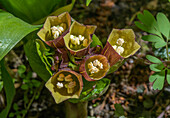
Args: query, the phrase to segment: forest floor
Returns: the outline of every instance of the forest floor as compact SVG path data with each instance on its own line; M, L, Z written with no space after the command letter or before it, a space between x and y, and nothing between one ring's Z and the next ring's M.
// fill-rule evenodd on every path
M115 113L115 108L114 104L119 104L123 107L124 111L124 116L131 118L137 118L141 117L146 118L166 118L170 117L170 86L166 86L160 91L152 89L152 83L149 82L149 76L153 73L149 68L148 62L145 56L148 54L154 54L155 51L152 48L151 44L142 40L141 38L144 33L134 25L134 21L136 21L136 15L146 9L150 11L154 15L160 12L165 13L170 20L170 3L167 2L167 0L106 0L93 0L89 6L87 7L83 1L84 0L77 0L77 1L73 9L70 13L73 18L79 22L87 25L97 25L97 29L95 33L101 40L104 45L112 29L115 28L121 29L124 28L131 28L135 31L136 37L136 41L141 45L141 49L134 55L127 59L125 63L115 72L106 77L112 80L109 88L104 95L94 100L88 102L88 118L116 118ZM29 110L26 116L28 118L63 118L64 114L62 110L64 103L56 105L53 98L45 87L41 85L40 86L37 93L31 92L25 89L19 89L20 83L14 85L17 89L17 96L15 96L14 103L16 103L19 108L12 108L10 112L17 112L17 110L19 115L19 109L25 108L25 103L29 105L31 99L38 98L31 102L30 106L26 107ZM19 64L29 65L24 53L25 52L20 50L20 45L17 46L8 54L7 58L16 57L12 60L8 60L9 64L9 67L13 69L15 74L18 70L16 69ZM34 78L38 78L36 74L33 72ZM3 108L3 103L1 103L0 108ZM24 76L29 76L28 74ZM1 95L0 99L2 99Z

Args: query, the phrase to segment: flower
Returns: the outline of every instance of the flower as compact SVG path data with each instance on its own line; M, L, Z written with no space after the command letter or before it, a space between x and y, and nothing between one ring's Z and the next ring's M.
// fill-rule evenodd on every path
M61 70L55 74L49 79L45 85L49 90L50 91L51 91L53 98L54 96L55 101L57 104L67 99L72 98L79 98L81 92L83 88L83 84L82 77L81 75L73 71L64 69L62 70Z
M46 44L54 48L59 48L64 47L64 41L63 36L64 36L68 33L71 23L71 17L68 12L65 12L63 13L58 16L51 16L47 17L46 21L45 22L43 27L37 34L45 43L46 41Z
M92 55L94 56L90 56L84 59L80 66L79 70L81 74L85 77L85 79L89 81L93 81L98 80L104 77L108 71L110 67L108 61L106 57L102 55Z
M109 61L110 65L111 66L115 64L115 63L119 61L120 58L127 58L132 55L138 50L139 50L140 46L135 40L135 35L132 29L121 29L123 30L117 29L113 29L108 39L106 44L101 53L101 54L106 56Z
M96 28L96 26L94 26L86 25L86 26L79 23L75 21L74 21L70 28L70 29L69 33L64 36L64 41L67 48L70 52L72 54L78 57L80 57L86 55L88 52L90 47L90 43L92 42L91 36L94 32Z

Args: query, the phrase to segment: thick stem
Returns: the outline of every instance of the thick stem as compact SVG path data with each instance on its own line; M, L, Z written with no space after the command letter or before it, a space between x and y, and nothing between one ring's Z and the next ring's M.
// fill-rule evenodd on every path
M73 103L69 102L70 101L65 101L65 107L64 112L65 110L65 116L66 114L65 118L87 118L87 110L88 102Z

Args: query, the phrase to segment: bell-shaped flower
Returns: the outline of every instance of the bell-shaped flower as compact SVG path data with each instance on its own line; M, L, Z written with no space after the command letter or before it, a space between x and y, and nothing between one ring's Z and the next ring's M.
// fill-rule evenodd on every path
M71 23L71 17L68 12L65 12L63 13L58 16L51 16L47 17L46 21L45 22L43 27L37 34L45 43L54 48L60 48L65 46L64 43L64 41L63 36L64 36L68 33Z
M85 79L89 81L93 81L101 79L105 76L110 68L110 66L106 57L102 55L92 55L94 56L89 56L84 59L81 64L79 69L80 73L84 76Z
M54 96L55 101L57 104L67 99L72 98L79 98L81 92L83 88L83 84L82 77L81 75L73 71L64 69L62 70L61 70L55 74L49 79L45 85L49 90L52 94L53 98Z
M83 25L75 21L74 21L71 26L70 29L69 33L64 36L64 41L67 48L70 52L71 54L76 56L79 57L86 55L88 53L90 46L90 45L92 41L91 37L94 32L96 28L96 26L87 25Z
M109 37L106 44L101 53L102 55L106 56L110 64L110 66L114 65L115 63L119 61L120 58L127 58L132 55L138 50L139 50L140 46L135 40L135 35L132 29L113 29L110 35L109 36Z

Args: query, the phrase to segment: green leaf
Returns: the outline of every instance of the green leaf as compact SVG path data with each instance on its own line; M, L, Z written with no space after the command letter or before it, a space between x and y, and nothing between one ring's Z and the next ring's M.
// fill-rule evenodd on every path
M50 53L47 51L51 51L49 50L51 49L47 48L46 47L42 41L38 39L36 41L36 46L38 54L41 59L41 60L44 64L47 70L50 74L52 77L51 67L50 69L51 65L47 58L50 57ZM52 57L52 52L51 55Z
M11 14L3 11L0 11L0 29L1 27L0 36L0 50L1 54L0 56L0 60L15 46L18 42L28 34L33 31L39 28L41 26L35 26L28 24L25 22L15 17Z
M155 46L154 44L155 48L160 48L165 46L166 44L166 42L164 41L165 40L160 37L155 35L145 35L147 36L142 36L142 39L146 41L153 42L155 42Z
M69 4L58 9L57 9L50 14L47 14L49 15L33 23L34 24L40 24L44 23L44 22L48 16L56 16L64 12L70 12L73 7L76 0L71 0L73 1Z
M22 114L26 114L27 112L27 110L22 110L21 112Z
M146 36L142 36L142 39L145 41L154 42L158 42L163 39L158 36L154 35L144 35Z
M167 81L169 85L170 83L170 69L168 69L167 72Z
M2 78L1 75L2 77L1 68L1 64L0 66L0 92L1 92L3 88L3 83Z
M159 31L158 25L154 17L149 11L145 10L144 10L143 14L139 13L137 16L138 18L141 22L141 23L137 21L135 23L136 26L141 29L147 32L158 35L158 36L162 36L161 35Z
M92 0L86 0L86 6L90 6L89 5Z
M23 84L21 87L21 89L26 90L30 89L29 88L28 84Z
M122 104L114 104L115 110L115 115L119 117L119 116L123 116L124 114L124 110L122 106L120 105Z
M106 78L105 78L101 79L102 80L92 82L86 81L87 83L83 86L88 88L83 88L83 90L81 94L79 99L70 99L69 101L74 103L88 101L96 98L104 94L108 88L110 83L110 80Z
M37 36L36 33L38 32L33 32L33 33L29 35L26 37L28 40L26 44L24 46L24 50L26 54L26 55L28 58L28 60L34 72L35 72L45 81L47 81L51 76L49 72L49 70L48 72L44 64L40 58L37 52L35 38L36 40Z
M15 116L15 113L11 112L9 115L9 117L13 117L12 118Z
M3 83L4 82L0 81L0 93L3 87Z
M70 67L75 71L79 71L79 66L74 64L70 62L69 62L68 66Z
M137 16L138 18L144 25L149 26L153 29L158 30L158 25L154 17L149 11L145 10L144 9L143 14L138 14Z
M138 21L135 21L135 25L142 30L148 32L149 29L147 29L149 28L145 26Z
M155 57L151 55L147 55L146 57L150 62L157 63L162 63L162 61Z
M39 87L41 84L41 82L37 80L33 79L35 80L32 80L32 82L35 87Z
M149 66L152 71L159 72L165 67L163 63L159 64L152 64Z
M26 70L26 66L25 65L21 65L18 67L18 71L17 71L20 77L24 77L22 76L23 74Z
M149 81L152 82L154 82L156 80L157 76L158 73L156 73L152 74L149 78Z
M167 44L164 40L160 40L160 41L155 43L155 48L159 48L163 47Z
M5 67L4 60L1 60L0 63L1 67L2 77L3 82L6 95L7 106L6 107L0 114L0 118L6 118L10 109L13 99L15 95L15 90L12 79L7 71Z
M154 82L153 85L153 89L156 90L156 89L161 90L163 88L165 77L165 70L160 71L162 72L157 72L150 76L149 80L150 82Z
M50 13L63 6L66 4L66 0L1 0L1 2L3 6L6 10L10 12L16 16L22 19L27 22L32 23L45 17L49 15Z
M107 75L113 73L114 72L121 66L125 63L126 59L122 59L124 60L119 61L110 68L107 74Z
M162 13L158 13L157 16L157 20L159 29L163 35L167 38L169 38L170 24L170 23L167 17Z
M156 89L161 90L163 88L165 77L165 70L162 71L156 74L156 79L153 85L153 89L156 90Z
M17 118L23 118L19 115L17 115Z
M95 46L99 45L103 48L102 42L100 40L95 34L93 34L92 39L93 40L91 44L90 43L90 47L97 47Z
M15 102L13 105L13 109L16 111L18 111L19 108L17 104Z

